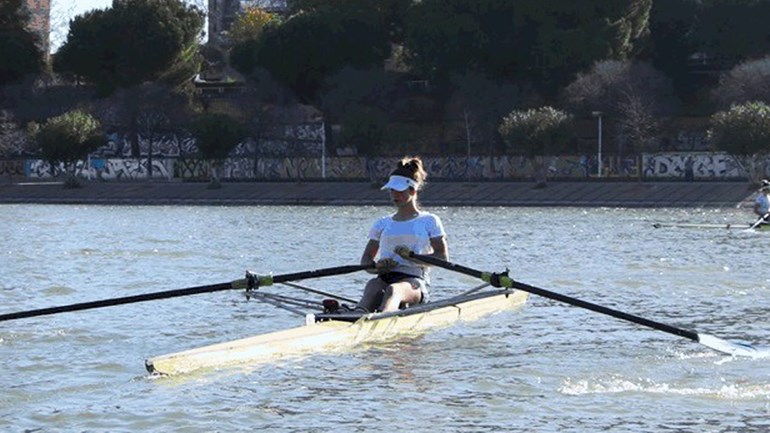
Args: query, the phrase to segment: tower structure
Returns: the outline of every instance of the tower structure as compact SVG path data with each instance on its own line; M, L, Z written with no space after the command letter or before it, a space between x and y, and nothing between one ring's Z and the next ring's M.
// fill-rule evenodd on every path
M241 0L209 0L208 6L209 10L208 15L208 33L209 43L215 46L220 47L227 43L226 33L235 19L241 7Z
M286 0L208 0L208 31L209 43L215 46L220 47L227 45L229 42L226 36L227 31L235 20L238 14L243 8L251 6L257 6L269 12L278 13L283 13L287 10Z
M50 26L51 0L25 0L25 3L31 18L28 28L38 34L40 42L40 47L46 58L47 59L50 52Z

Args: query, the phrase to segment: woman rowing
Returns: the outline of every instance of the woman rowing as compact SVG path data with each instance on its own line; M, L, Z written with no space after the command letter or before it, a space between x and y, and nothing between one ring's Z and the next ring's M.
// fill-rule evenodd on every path
M397 210L394 214L380 218L374 223L369 232L369 238L361 259L363 266L374 263L375 268L369 271L378 275L366 284L363 295L356 308L368 311L395 311L405 304L415 304L424 303L429 300L429 286L428 270L425 265L406 259L412 251L420 254L433 256L444 260L448 259L444 228L439 217L431 213L419 210L417 200L418 193L424 185L427 176L420 157L408 157L401 160L391 173L388 182L380 189L389 191L390 197Z
M767 224L768 213L770 213L770 181L762 179L762 183L757 196L755 200L753 211L760 219L757 223L763 224Z

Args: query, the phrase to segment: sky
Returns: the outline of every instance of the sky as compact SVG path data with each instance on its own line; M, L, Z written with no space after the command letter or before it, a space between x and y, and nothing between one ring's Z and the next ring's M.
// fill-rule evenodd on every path
M51 0L51 51L55 52L66 39L69 20L77 16L94 9L103 9L111 7L113 0ZM182 0L186 3L198 5L202 7L207 4L207 0Z
M51 0L51 48L52 52L56 51L66 38L69 19L94 9L102 9L111 7L112 0Z

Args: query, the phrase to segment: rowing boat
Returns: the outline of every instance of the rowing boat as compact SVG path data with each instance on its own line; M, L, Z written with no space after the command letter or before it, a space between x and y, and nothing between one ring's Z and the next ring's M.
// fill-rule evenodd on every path
M491 289L456 296L442 300L405 308L396 312L382 313L331 313L307 314L304 326L277 331L237 340L150 358L145 361L148 372L169 375L186 373L201 369L208 369L239 365L255 365L279 359L321 351L339 351L365 343L382 341L452 324L461 320L466 321L474 320L490 314L523 306L529 295L524 291L508 289Z
M659 228L688 228L711 229L724 229L747 230L751 229L759 231L770 231L770 224L762 224L755 227L753 224L732 224L728 223L724 224L711 224L705 223L701 224L697 223L654 223L652 227Z
M347 265L279 275L257 275L247 271L246 278L222 283L134 295L0 314L0 321L13 320L184 296L238 289L245 289L248 296L305 316L305 326L255 336L243 339L146 359L146 368L152 373L168 375L239 364L253 365L292 355L296 356L320 350L333 351L352 347L365 342L375 342L451 324L461 320L472 320L504 310L523 306L530 293L688 339L727 355L755 358L770 358L770 348L758 348L744 342L731 342L709 334L700 333L624 312L520 282L509 277L508 272L494 273L478 270L430 256L410 252L408 258L480 279L484 284L457 296L440 301L406 308L392 313L339 313L338 300L355 303L355 301L295 283L300 280L346 274L371 269L373 265ZM319 303L264 291L257 289L277 283L282 284L332 298ZM324 313L307 314L299 310L298 306L309 306L311 310L323 307ZM481 291L490 285L498 288Z

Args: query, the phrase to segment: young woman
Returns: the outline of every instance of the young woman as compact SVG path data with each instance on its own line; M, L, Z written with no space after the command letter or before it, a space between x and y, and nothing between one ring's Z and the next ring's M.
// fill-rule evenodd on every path
M753 210L756 215L766 220L768 218L765 218L770 211L770 181L762 179L762 183L755 201ZM763 221L763 225L767 222Z
M445 260L448 258L444 229L441 220L436 215L419 210L417 200L418 192L423 187L427 175L419 157L408 157L401 160L391 173L388 182L380 189L389 191L391 200L397 210L394 214L380 218L373 225L369 232L369 240L364 250L361 260L362 265L375 263L375 268L369 272L378 274L366 284L363 295L356 308L368 311L394 311L399 309L401 305L425 303L429 300L429 279L427 266L404 258L412 251L419 254L428 255Z

